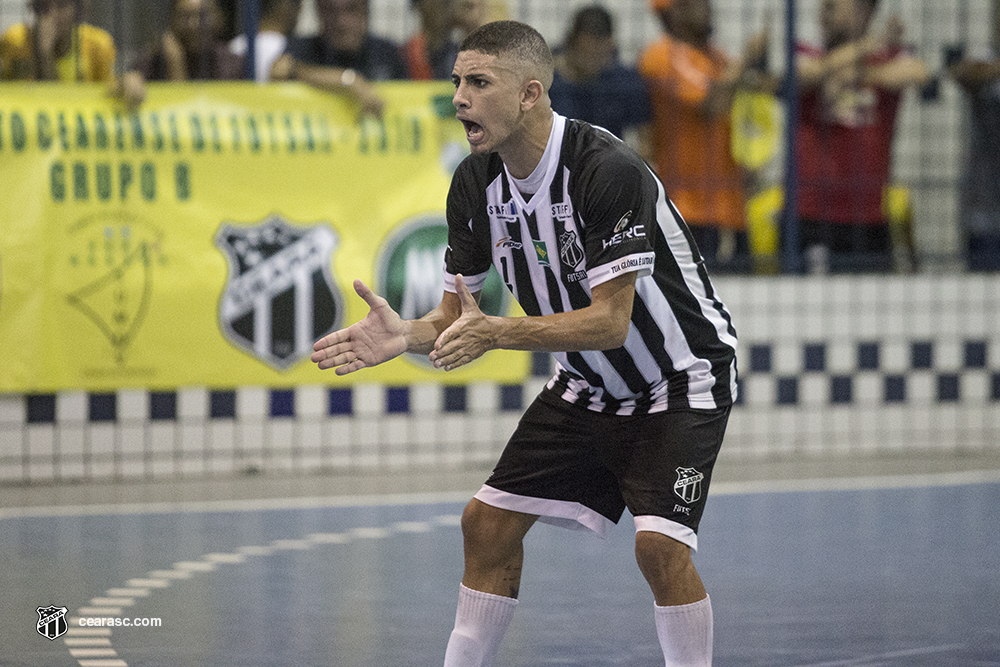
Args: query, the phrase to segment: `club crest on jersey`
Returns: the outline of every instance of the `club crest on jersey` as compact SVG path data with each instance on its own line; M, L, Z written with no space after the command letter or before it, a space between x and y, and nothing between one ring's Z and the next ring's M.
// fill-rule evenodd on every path
M561 234L559 238L560 246L560 257L564 265L572 269L577 269L583 261L584 257L584 253L577 236L575 230L567 230Z
M682 501L689 504L700 500L702 489L702 482L704 475L693 468L679 467L676 470L678 477L674 485L674 492Z
M332 229L323 223L302 227L292 226L278 216L271 216L258 224L249 226L222 225L216 234L215 245L226 254L230 269L228 282L220 299L219 309L220 329L227 340L277 370L284 370L311 354L313 341L336 329L340 324L343 299L331 273L331 262L337 239Z
M36 624L37 632L43 636L51 640L56 639L66 633L68 629L67 622L65 617L69 608L63 607L47 606L49 607L38 607L36 611L39 617Z
M532 239L539 265L547 267L550 266L549 256L545 242Z

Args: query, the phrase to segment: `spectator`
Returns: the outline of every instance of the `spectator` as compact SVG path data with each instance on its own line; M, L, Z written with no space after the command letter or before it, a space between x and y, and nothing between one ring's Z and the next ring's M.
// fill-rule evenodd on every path
M579 119L604 128L622 139L627 128L637 128L648 123L650 119L649 97L643 81L636 70L624 66L618 59L612 18L608 11L598 4L581 9L575 14L562 51L556 54L554 80L549 94L554 110L568 117Z
M17 24L9 28L0 38L0 80L23 80L77 82L101 82L109 84L109 91L120 98L130 107L137 107L145 97L144 81L137 72L129 72L118 78L114 73L116 50L111 36L104 30L80 21L81 3L77 0L31 0L30 5L35 25Z
M299 80L318 88L348 95L358 103L363 113L381 116L384 102L371 85L371 81L406 78L406 69L395 43L369 33L369 13L368 0L316 0L321 33L311 37L290 39L287 51L273 66L271 72L272 80Z
M983 58L966 58L951 66L950 71L969 96L971 116L969 150L963 181L961 204L961 222L963 230L967 265L971 271L1000 271L1000 53L994 52ZM997 35L1000 39L1000 8L995 16Z
M490 20L498 20L506 18L505 12L502 11L502 7L495 9L493 13L503 14L493 19L489 19L487 8L484 0L456 0L453 36L455 42L459 43L470 33Z
M732 158L730 108L737 88L764 87L769 80L763 73L768 45L767 32L761 32L750 40L741 59L734 61L712 43L712 12L709 0L653 0L652 4L663 26L663 37L642 52L638 68L649 85L653 122L645 153L651 158L669 195L688 224L706 264L713 269L747 271L751 264L745 217L745 174Z
M254 44L255 56L255 80L260 83L269 82L271 67L286 49L289 37L295 28L303 0L261 0L260 8L261 15ZM247 35L241 34L229 42L230 52L244 58L248 49Z
M162 35L158 44L139 61L137 68L142 71L148 80L159 81L216 80L241 80L243 73L242 58L230 52L222 34L224 17L217 0L172 0L169 27Z
M900 47L904 27L897 17L891 18L881 36L872 36L869 31L878 0L823 0L819 14L823 48L799 46L796 66L802 92L798 138L799 209L801 246L811 271L884 271L892 268L891 230L883 212L883 192L889 181L892 141L901 93L908 87L923 85L929 79L925 65Z
M456 21L458 0L411 0L411 5L419 15L421 29L404 45L401 53L406 65L408 77L413 80L450 79L457 52L457 43L452 38L452 31Z

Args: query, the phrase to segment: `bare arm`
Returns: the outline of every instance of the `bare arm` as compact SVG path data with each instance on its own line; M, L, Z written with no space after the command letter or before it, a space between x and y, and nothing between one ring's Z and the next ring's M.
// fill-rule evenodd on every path
M438 337L430 358L436 367L452 370L468 363L492 349L559 351L575 351L612 349L623 345L628 333L635 290L636 273L630 272L594 287L590 305L578 310L541 316L512 318L487 316L482 313L460 277L456 278L457 296L461 305L461 316Z
M734 95L738 89L764 91L770 88L770 92L777 88L772 78L763 73L761 64L765 61L766 54L769 47L769 33L765 30L752 37L745 47L742 57L728 66L720 80L711 83L708 94L702 104L702 111L712 118L728 113L731 109Z
M923 86L931 79L930 75L923 62L913 56L901 56L883 65L866 68L862 78L864 82L884 89L896 91L912 86Z
M368 114L381 118L385 103L368 80L353 70L334 67L304 64L286 53L279 57L272 66L270 73L270 80L275 81L297 80L324 91L345 95L355 101L361 108L362 114Z
M979 60L964 60L953 65L949 70L952 77L966 90L975 91L992 82L1000 79L1000 60L987 61Z

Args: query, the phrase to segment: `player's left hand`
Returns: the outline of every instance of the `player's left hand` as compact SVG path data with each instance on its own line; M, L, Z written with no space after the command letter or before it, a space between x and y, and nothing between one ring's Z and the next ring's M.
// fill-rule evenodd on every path
M462 275L457 275L455 281L456 291L461 303L462 312L458 319L438 336L429 358L435 367L450 371L473 361L494 347L497 333L494 319L487 316L480 310L476 300L465 284Z

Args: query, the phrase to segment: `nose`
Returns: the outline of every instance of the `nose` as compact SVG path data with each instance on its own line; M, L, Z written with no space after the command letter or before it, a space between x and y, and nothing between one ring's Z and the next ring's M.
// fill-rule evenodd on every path
M469 104L465 96L464 84L460 83L456 88L453 98L453 104L458 110L468 108Z

